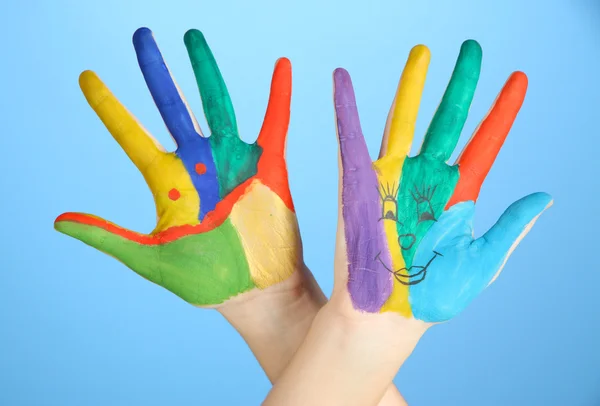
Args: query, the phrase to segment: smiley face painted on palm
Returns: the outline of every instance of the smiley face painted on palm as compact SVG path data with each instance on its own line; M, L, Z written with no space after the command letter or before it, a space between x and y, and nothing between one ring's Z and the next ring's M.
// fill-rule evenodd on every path
M340 69L335 74L335 99L343 172L342 196L349 278L348 289L356 309L371 312L391 311L428 322L446 321L458 314L497 276L515 246L545 208L551 204L551 197L542 193L530 195L511 205L493 228L480 239L474 240L472 224L476 201L482 183L498 153L523 102L527 86L526 76L519 72L511 75L487 117L483 121L454 166L446 163L458 142L478 81L481 62L481 49L475 41L466 41L462 47L451 79L425 137L419 155L407 157L410 150L418 108L429 61L429 51L423 46L417 46L411 52L401 79L380 158L371 164L361 131L351 82L348 73Z

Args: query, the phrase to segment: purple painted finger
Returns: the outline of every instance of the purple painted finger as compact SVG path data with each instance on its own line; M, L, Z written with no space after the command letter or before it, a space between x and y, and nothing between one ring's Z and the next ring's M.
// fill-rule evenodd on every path
M349 275L348 289L355 308L368 312L378 312L390 295L392 288L392 276L381 263L391 263L381 216L381 203L379 199L377 179L361 129L353 88L349 74L343 69L337 69L334 73L334 98L342 167L342 213L344 223Z
M344 171L344 179L347 175L352 178L359 169L372 168L372 162L362 132L353 89L351 79L347 71L341 68L337 68L334 73L334 87L335 85L334 99L342 164Z

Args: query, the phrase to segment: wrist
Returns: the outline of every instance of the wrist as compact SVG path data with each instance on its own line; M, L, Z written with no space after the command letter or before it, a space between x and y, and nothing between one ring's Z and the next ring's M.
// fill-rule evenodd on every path
M393 313L371 314L340 310L344 308L333 301L325 305L316 316L308 334L291 363L276 383L265 404L302 405L306 404L351 405L378 404L401 366L412 352L418 341L430 325L413 319L407 319Z
M316 314L326 302L326 298L321 291L309 270L304 266L284 281L262 290L256 289L230 301L219 307L218 310L240 334L247 343L271 381L276 380L292 357L306 335Z
M421 321L404 317L392 312L380 313L368 313L338 305L334 299L325 305L318 313L311 329L326 331L340 341L340 346L349 351L354 351L358 354L364 355L368 362L373 365L380 363L388 365L396 364L394 375L402 364L410 355L425 332L432 325Z
M320 317L328 319L328 323L344 329L350 339L357 341L368 339L381 346L387 348L387 352L394 351L401 354L414 348L422 336L433 324L412 318L405 317L395 312L371 313L355 309L348 294L334 290L331 300L320 311Z

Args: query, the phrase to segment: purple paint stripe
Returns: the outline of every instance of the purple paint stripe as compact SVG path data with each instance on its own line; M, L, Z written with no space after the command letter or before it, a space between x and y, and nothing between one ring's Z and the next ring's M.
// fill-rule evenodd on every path
M338 68L334 73L335 92L334 97L343 172L342 185L342 213L344 221L349 276L348 289L355 308L369 312L378 312L391 293L393 284L392 276L379 260L391 265L391 261L383 224L380 220L382 211L378 190L378 182L361 129L352 83L348 72Z

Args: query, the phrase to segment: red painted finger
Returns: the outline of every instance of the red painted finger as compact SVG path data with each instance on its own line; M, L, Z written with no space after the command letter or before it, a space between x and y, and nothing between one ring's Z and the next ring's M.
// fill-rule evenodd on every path
M528 82L527 77L523 72L514 72L509 78L497 98L486 117L480 124L478 128L458 159L460 177L452 197L448 203L447 208L464 201L476 201L478 197L482 184L490 170L511 128L522 105L527 89Z
M269 100L265 117L257 142L265 151L269 151L278 155L284 155L286 139L290 117L291 93L292 85L291 62L286 58L280 58L276 63L273 75Z

